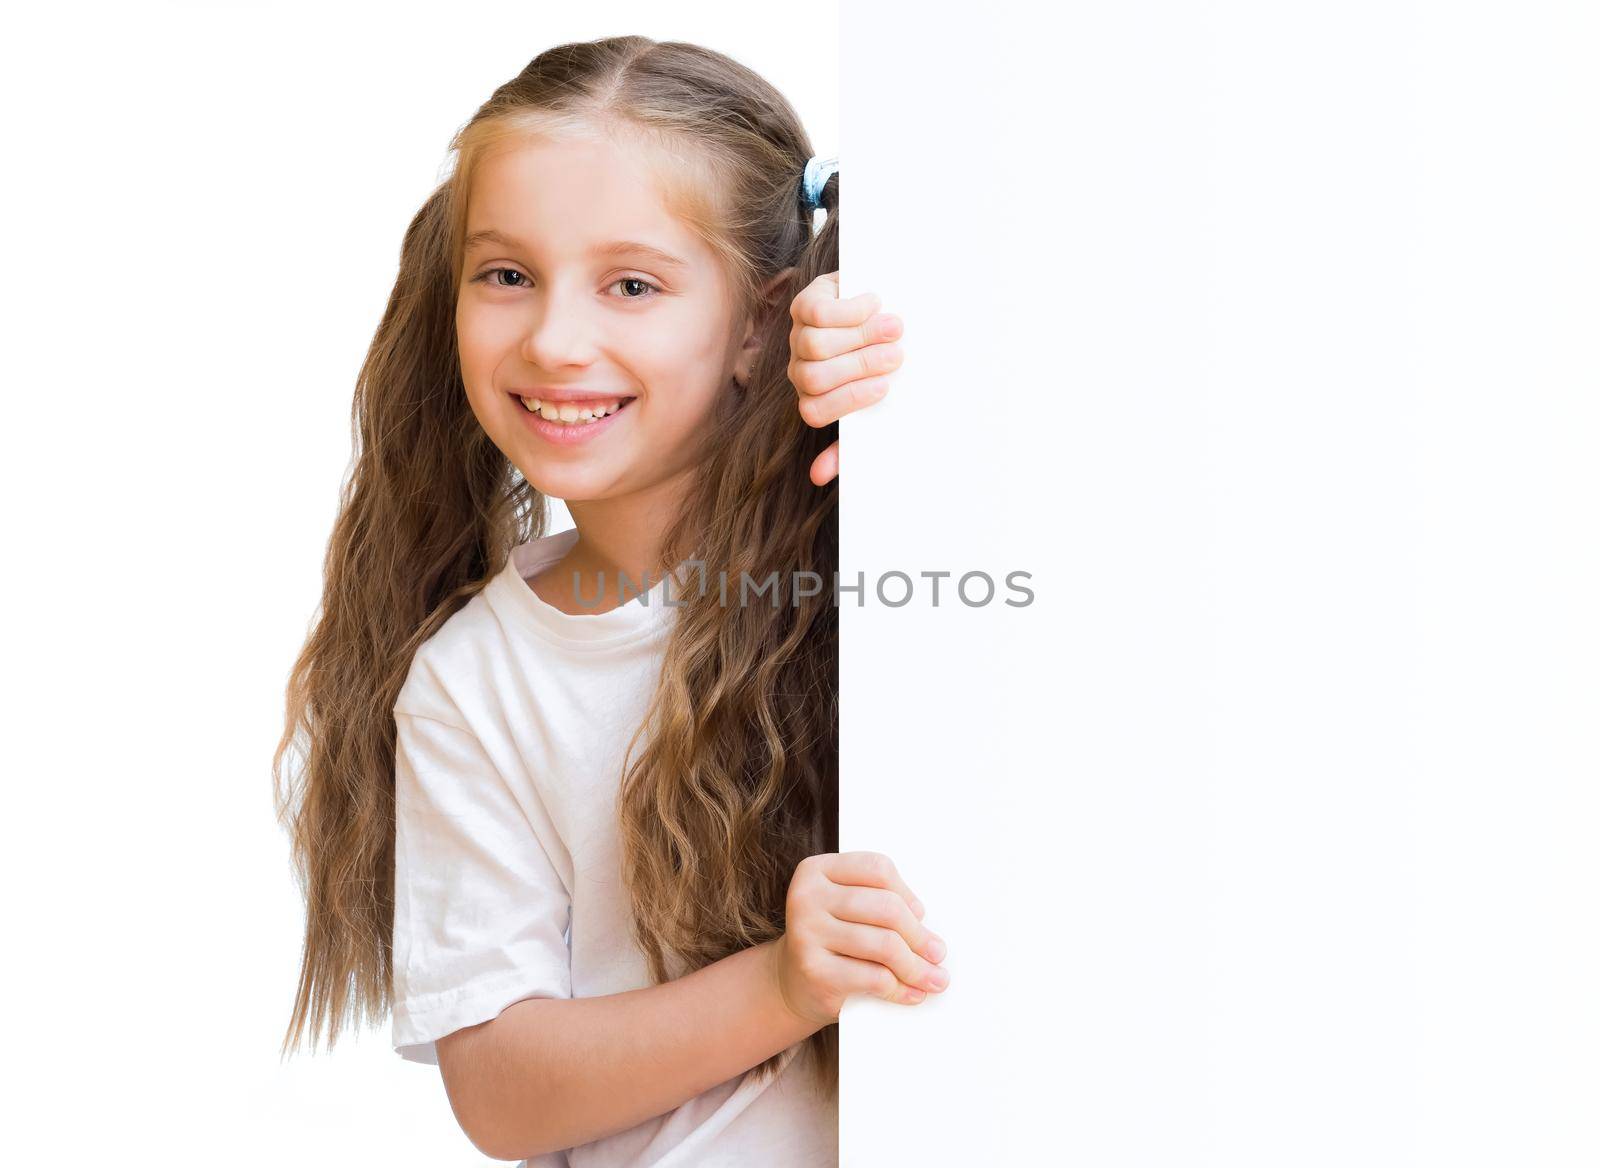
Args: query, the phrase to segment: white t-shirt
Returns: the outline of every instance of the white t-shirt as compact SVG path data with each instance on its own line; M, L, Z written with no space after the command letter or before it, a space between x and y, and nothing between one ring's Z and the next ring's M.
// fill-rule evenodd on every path
M677 608L663 603L663 585L606 612L565 614L535 594L526 581L566 553L579 534L571 529L517 546L503 570L418 649L394 708L397 727L393 1046L405 1059L436 1064L435 1039L493 1018L519 999L601 996L651 986L646 958L631 934L631 908L622 886L615 812L625 750L649 703ZM523 1162L532 1168L681 1168L718 1165L787 1168L837 1165L837 1106L814 1091L804 1043L788 1049L782 1071L764 1087L742 1074L630 1129L572 1149Z

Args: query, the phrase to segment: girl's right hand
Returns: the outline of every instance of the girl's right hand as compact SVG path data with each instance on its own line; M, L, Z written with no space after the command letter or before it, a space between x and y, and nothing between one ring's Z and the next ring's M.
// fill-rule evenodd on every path
M921 924L922 905L910 891L887 856L869 851L809 855L797 865L786 899L786 933L772 944L770 955L778 988L785 1004L797 1016L820 1027L836 1021L848 995L864 993L911 1006L948 986L948 973L937 964L947 955L944 941Z

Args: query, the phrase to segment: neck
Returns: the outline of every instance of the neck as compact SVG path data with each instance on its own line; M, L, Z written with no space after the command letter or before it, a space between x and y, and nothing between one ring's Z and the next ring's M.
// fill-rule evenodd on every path
M606 595L619 595L621 576L625 574L633 587L649 573L649 585L654 585L660 578L659 560L665 531L684 506L696 469L692 466L645 490L614 498L566 503L580 535L563 561L563 571L581 573L585 579L601 572Z

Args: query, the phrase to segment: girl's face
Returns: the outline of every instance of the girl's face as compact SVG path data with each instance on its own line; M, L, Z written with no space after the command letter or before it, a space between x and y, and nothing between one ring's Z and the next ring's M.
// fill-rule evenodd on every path
M474 414L491 439L537 490L565 501L616 498L663 483L695 464L704 425L719 394L729 390L740 353L732 291L712 251L667 211L638 153L608 141L542 142L511 146L481 162L472 182L456 325L463 380ZM593 421L561 422L564 410L612 410Z

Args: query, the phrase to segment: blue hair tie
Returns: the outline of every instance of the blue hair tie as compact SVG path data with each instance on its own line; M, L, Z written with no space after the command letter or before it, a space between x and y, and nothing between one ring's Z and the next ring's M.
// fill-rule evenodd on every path
M814 155L806 164L802 185L802 192L805 206L808 212L815 211L820 204L823 189L829 178L839 170L838 158L821 159Z

